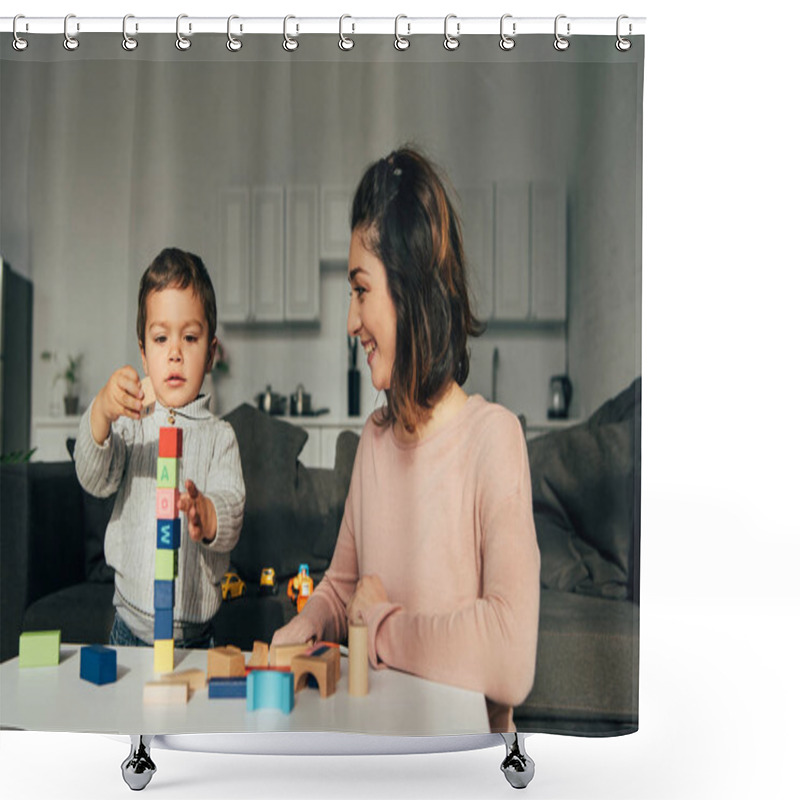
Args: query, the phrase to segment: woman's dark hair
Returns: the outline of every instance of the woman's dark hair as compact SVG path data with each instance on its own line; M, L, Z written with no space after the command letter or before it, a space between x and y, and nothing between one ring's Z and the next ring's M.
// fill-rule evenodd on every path
M390 295L395 307L397 321L395 357L385 415L379 424L388 425L397 421L412 432L452 378L462 386L470 373L467 337L480 335L484 328L471 310L460 223L435 166L414 149L405 146L371 165L362 178L354 197L351 214L351 231L362 231L365 246L379 258L385 267Z
M215 294L210 277L201 258L191 253L175 248L164 248L146 269L140 281L138 300L137 327L137 335L140 347L144 349L146 326L147 299L152 292L157 292L172 287L183 289L192 288L201 301L208 326L209 358L211 354L211 346L216 332L217 314Z

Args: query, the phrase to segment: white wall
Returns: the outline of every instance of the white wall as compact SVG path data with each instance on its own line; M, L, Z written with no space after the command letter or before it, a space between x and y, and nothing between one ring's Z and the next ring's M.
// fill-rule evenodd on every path
M314 182L355 185L365 165L406 140L420 145L445 168L456 186L495 180L557 180L568 184L573 209L609 200L600 176L592 175L578 156L596 145L596 120L585 120L583 84L602 89L603 77L591 77L592 65L480 63L429 64L412 61L363 64L338 59L330 62L258 63L83 61L3 64L3 95L13 105L19 96L22 120L2 115L3 162L14 165L3 174L2 243L7 259L35 283L34 354L46 349L85 353L81 400L85 406L118 365L140 363L135 338L136 291L140 274L161 247L175 245L201 254L214 277L222 267L215 220L216 193L220 186ZM322 317L319 329L249 329L222 327L218 332L231 357L231 374L217 381L220 413L252 399L269 382L276 391L289 394L301 381L315 402L341 416L346 412L346 286L343 275L325 272L322 278ZM630 381L631 354L617 345L628 338L639 285L630 286L635 246L622 255L607 252L599 263L571 241L570 286L570 370L581 415ZM498 399L533 422L545 419L549 376L565 371L567 338L563 329L492 329L474 344L468 391L491 395L492 351L499 349ZM34 364L33 416L47 414L53 392L50 367ZM587 235L596 256L594 225L628 236L628 223L580 215L571 239ZM619 124L612 116L602 124L612 140ZM369 402L369 381L362 362L364 403ZM628 292L622 300L608 288L620 285ZM33 134L27 143L24 118ZM613 218L616 199L606 210Z

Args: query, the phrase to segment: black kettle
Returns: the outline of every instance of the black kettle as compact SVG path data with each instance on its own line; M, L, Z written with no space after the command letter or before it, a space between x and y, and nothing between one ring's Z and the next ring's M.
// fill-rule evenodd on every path
M568 410L572 394L572 386L568 375L557 375L550 378L549 406L547 415L549 419L563 419L568 417Z

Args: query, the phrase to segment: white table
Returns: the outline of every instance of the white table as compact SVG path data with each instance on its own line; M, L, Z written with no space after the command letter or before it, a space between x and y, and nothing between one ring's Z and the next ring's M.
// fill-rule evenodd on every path
M248 713L244 699L208 699L206 689L195 691L185 705L145 706L141 700L145 682L159 678L153 670L153 649L147 648L117 647L117 682L99 686L80 679L80 645L62 644L59 667L19 668L16 657L0 665L0 727L44 731L93 732L111 734L155 734L277 732L334 732L405 736L429 736L483 734L490 732L483 694L447 686L388 669L369 671L369 694L363 698L351 697L348 692L348 659L343 656L341 674L335 694L323 700L316 689L306 688L295 694L295 708L289 715L269 708ZM208 652L201 650L176 650L175 670L194 668L206 669Z

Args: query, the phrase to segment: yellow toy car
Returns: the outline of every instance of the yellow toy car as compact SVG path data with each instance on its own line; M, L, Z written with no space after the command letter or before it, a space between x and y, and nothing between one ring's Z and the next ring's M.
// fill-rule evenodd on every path
M275 581L276 576L274 568L269 567L262 569L260 577L259 589L259 593L273 595L277 594L277 587Z
M232 599L242 596L245 590L245 582L234 572L226 572L221 587L223 600Z

